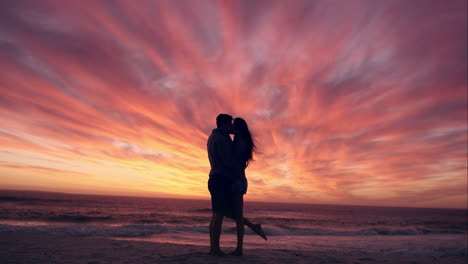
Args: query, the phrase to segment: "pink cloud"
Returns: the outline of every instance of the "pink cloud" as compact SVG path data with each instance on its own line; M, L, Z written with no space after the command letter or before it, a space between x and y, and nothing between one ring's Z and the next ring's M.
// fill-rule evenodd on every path
M382 3L371 1L230 1L197 1L197 6L185 1L143 3L127 1L77 3L57 1L4 1L0 6L0 108L2 126L0 133L0 170L12 172L12 166L34 172L35 182L18 177L16 184L43 186L54 182L54 177L44 177L47 166L58 176L60 171L52 163L41 167L30 163L40 157L67 163L79 174L81 165L93 161L95 173L101 173L108 162L124 167L132 176L122 176L121 181L144 184L155 181L155 188L147 190L150 194L167 185L172 194L207 196L206 179L209 168L206 153L206 141L218 113L226 112L246 119L257 138L260 153L247 172L251 181L249 193L253 200L276 199L303 202L438 206L466 207L466 193L459 191L467 186L467 47L466 1L438 2L395 1ZM112 181L111 175L100 175L102 182ZM137 193L136 184L125 191Z

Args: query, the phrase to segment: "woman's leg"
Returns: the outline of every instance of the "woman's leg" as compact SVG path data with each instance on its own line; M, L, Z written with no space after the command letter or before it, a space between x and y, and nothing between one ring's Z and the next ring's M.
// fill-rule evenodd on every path
M267 237L262 228L260 224L255 224L243 216L243 194L233 194L233 204L232 211L224 215L227 217L236 221L236 224L241 221L238 221L236 216L239 209L237 207L237 210L235 204L239 204L238 200L242 201L240 203L242 206L241 213L242 211L242 223L248 227L257 234L264 239L267 240ZM241 195L240 199L235 195ZM235 229L240 230L240 227ZM243 227L242 230L243 232Z
M248 219L244 217L244 224L248 227L252 229L254 225L251 221L250 223L250 219L249 221Z
M243 218L243 220L244 224L250 228L253 231L261 237L266 240L267 240L266 234L264 232L260 224L254 224L247 219L248 218Z

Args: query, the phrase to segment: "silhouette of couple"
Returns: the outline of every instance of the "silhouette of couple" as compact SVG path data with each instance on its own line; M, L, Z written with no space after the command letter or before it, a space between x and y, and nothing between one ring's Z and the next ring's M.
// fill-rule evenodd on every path
M232 255L242 255L244 228L244 224L253 230L253 231L266 240L267 238L262 229L260 224L254 224L247 219L243 217L243 196L247 191L247 180L245 174L245 170L249 163L253 158L253 153L255 150L255 145L246 122L241 118L237 118L232 121L232 116L225 114L219 114L216 119L217 128L214 129L209 137L207 144L208 155L211 168L209 175L208 188L211 194L212 208L213 213L210 225L210 250L209 254L219 256L224 255L220 248L220 238L222 227L222 223L224 216L236 220L237 242L237 246ZM234 134L234 141L231 140L230 134Z

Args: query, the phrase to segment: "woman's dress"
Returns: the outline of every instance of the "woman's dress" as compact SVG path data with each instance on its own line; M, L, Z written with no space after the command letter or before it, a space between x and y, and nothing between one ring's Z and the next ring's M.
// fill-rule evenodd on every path
M247 160L246 157L248 157L249 153L248 154L249 151L247 147L247 143L244 140L240 139L235 139L233 147L234 157L240 164L241 169L237 174L232 186L232 191L235 193L239 193L246 194L247 190L248 184L245 172L246 164Z

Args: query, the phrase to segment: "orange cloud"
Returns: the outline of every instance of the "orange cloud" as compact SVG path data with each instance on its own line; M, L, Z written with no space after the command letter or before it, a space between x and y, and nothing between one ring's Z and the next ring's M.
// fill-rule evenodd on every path
M401 1L376 4L372 1L338 3L327 1L197 1L196 5L190 2L172 1L146 3L126 1L76 3L57 1L3 1L0 5L0 147L0 187L103 193L196 197L208 198L207 181L209 166L206 151L206 141L218 113L223 112L246 119L258 141L260 153L247 171L250 186L246 199L275 201L406 206L467 207L467 51L466 1L412 3Z

